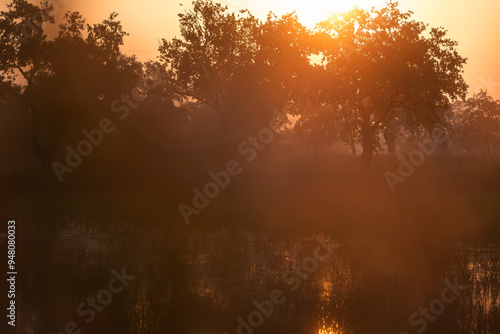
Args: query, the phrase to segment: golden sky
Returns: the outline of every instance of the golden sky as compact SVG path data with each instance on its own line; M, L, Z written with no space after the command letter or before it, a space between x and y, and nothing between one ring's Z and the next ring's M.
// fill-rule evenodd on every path
M414 18L434 26L441 26L449 30L449 36L459 42L459 52L468 59L465 75L471 91L476 91L480 88L487 88L495 98L500 99L500 47L498 42L500 29L500 1L496 0L400 0L400 7L405 10L411 10L415 12ZM178 19L177 14L183 10L180 4L189 5L191 1L177 0L49 0L60 3L59 16L67 10L79 10L90 23L97 23L114 11L118 12L125 30L130 33L125 42L124 50L128 53L137 55L140 60L156 59L158 42L162 38L169 38L178 35ZM269 10L279 14L296 10L304 24L312 25L314 21L323 18L325 11L334 12L352 7L355 3L361 7L379 7L384 4L383 0L277 0L220 0L231 8L238 9L247 8L259 18L264 19ZM0 0L0 8L4 10L7 0Z

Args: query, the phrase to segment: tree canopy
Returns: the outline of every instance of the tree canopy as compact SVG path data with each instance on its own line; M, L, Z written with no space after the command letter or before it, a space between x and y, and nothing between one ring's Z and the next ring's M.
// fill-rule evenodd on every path
M448 38L445 28L433 28L412 18L412 11L402 12L397 2L389 1L384 8L367 10L355 7L346 13L334 14L311 30L301 24L296 12L280 16L270 13L262 21L247 10L232 12L224 5L208 0L196 0L179 15L180 36L161 40L158 60L144 63L122 52L121 48L127 35L116 13L112 13L100 23L91 24L78 12L67 12L58 27L56 38L48 39L45 26L54 23L52 6L45 4L36 6L24 0L13 0L0 15L0 40L4 47L0 60L0 102L16 97L22 100L33 121L31 141L43 165L48 166L65 152L65 147L80 140L82 130L91 126L107 115L125 124L118 128L108 152L114 151L126 160L125 143L131 143L138 154L147 151L138 144L173 148L175 144L162 142L165 138L176 140L197 128L197 122L206 119L207 128L214 127L214 135L203 143L217 164L223 164L235 153L239 142L268 125L275 109L285 112L276 121L278 126L286 123L288 114L294 122L286 128L294 136L317 151L337 141L343 141L354 155L358 154L357 144L362 146L361 162L363 167L369 167L373 154L387 145L388 153L395 152L397 142L409 134L417 138L437 127L447 127L443 114L454 101L464 99L468 88L463 78L463 67L467 60L457 52L457 42ZM464 146L481 141L495 142L495 107L485 92L463 103L463 111L469 115L459 135ZM129 100L132 91L140 103ZM266 158L267 146L260 158ZM481 139L476 135L484 128ZM130 113L137 108L142 113Z
M399 110L404 112L409 123L422 125L429 129L439 123L438 112L444 108L448 108L451 101L465 97L467 86L462 76L466 59L460 56L456 50L457 42L446 37L446 31L441 28L429 28L425 24L411 19L412 12L401 12L398 7L398 3L390 1L386 7L379 10L366 10L355 8L346 13L331 17L317 26L317 30L325 39L321 49L324 53L325 69L331 83L336 86L329 99L334 108L344 109L353 114L361 131L363 152L361 161L365 167L369 166L375 145L380 131L389 126Z

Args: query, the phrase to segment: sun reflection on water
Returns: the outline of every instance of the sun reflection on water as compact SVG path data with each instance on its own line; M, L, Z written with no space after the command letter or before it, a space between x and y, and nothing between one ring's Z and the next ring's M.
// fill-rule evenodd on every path
M333 324L326 326L325 324L327 320L323 318L323 326L319 328L318 334L344 334L345 332L340 328L339 327L337 323L333 322Z

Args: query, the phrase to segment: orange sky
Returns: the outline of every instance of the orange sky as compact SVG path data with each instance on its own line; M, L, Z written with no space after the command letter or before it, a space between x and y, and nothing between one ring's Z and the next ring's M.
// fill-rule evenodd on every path
M449 30L449 36L459 42L459 52L469 59L465 74L466 79L472 91L477 91L480 87L487 88L495 98L500 99L500 48L497 34L500 30L500 1L496 0L400 0L400 7L406 10L411 8L415 13L414 18L434 26L442 26ZM183 10L179 3L190 4L190 1L178 0L143 0L139 1L123 0L49 0L61 2L59 15L67 10L79 10L91 24L102 20L113 11L119 12L125 30L131 34L126 39L124 50L137 55L140 60L154 59L157 55L158 40L162 38L170 38L178 34L178 19L177 14ZM285 1L267 0L220 0L236 9L247 8L262 20L270 9L279 15L297 9L299 17L303 17L304 23L311 23L315 17L321 18L324 10L335 11L350 7L357 0L289 0ZM364 7L372 5L379 6L384 3L383 0L358 0L359 7ZM0 0L0 8L4 10L7 0Z

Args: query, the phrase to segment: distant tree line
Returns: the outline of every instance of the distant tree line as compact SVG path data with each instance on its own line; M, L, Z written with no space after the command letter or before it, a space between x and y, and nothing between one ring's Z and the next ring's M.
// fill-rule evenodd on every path
M65 170L62 188L83 182L77 175L90 175L99 188L116 187L126 179L140 187L145 181L152 187L165 187L169 181L159 182L158 175L183 175L204 165L222 166L235 154L239 141L267 126L274 109L285 110L293 124L285 117L276 118L276 123L289 143L306 145L316 152L338 141L344 142L354 155L360 145L362 168L369 168L374 154L380 151L391 153L441 127L452 137L441 150L448 153L499 155L500 107L484 90L466 99L467 86L462 76L465 60L456 50L457 42L448 38L443 28L432 28L411 18L412 12L400 12L397 2L390 1L380 10L353 9L346 13L335 15L308 30L293 12L279 17L271 12L263 22L246 10L234 13L221 4L206 0L197 0L179 16L180 36L160 41L158 61L139 62L135 56L127 56L120 49L127 34L114 12L99 24L88 24L79 12L67 12L55 38L48 39L46 25L54 23L52 7L46 4L36 6L25 0L13 0L0 15L0 113L3 138L1 152L6 163L1 173L7 177L38 168L44 172L39 185L43 187L58 181L55 162L63 164L71 148L77 153L78 145L105 118L110 120L113 131L102 139L92 151L77 168ZM268 147L258 158L263 164L268 154ZM31 182L21 177L11 187ZM461 122L459 127L453 125L459 117Z

